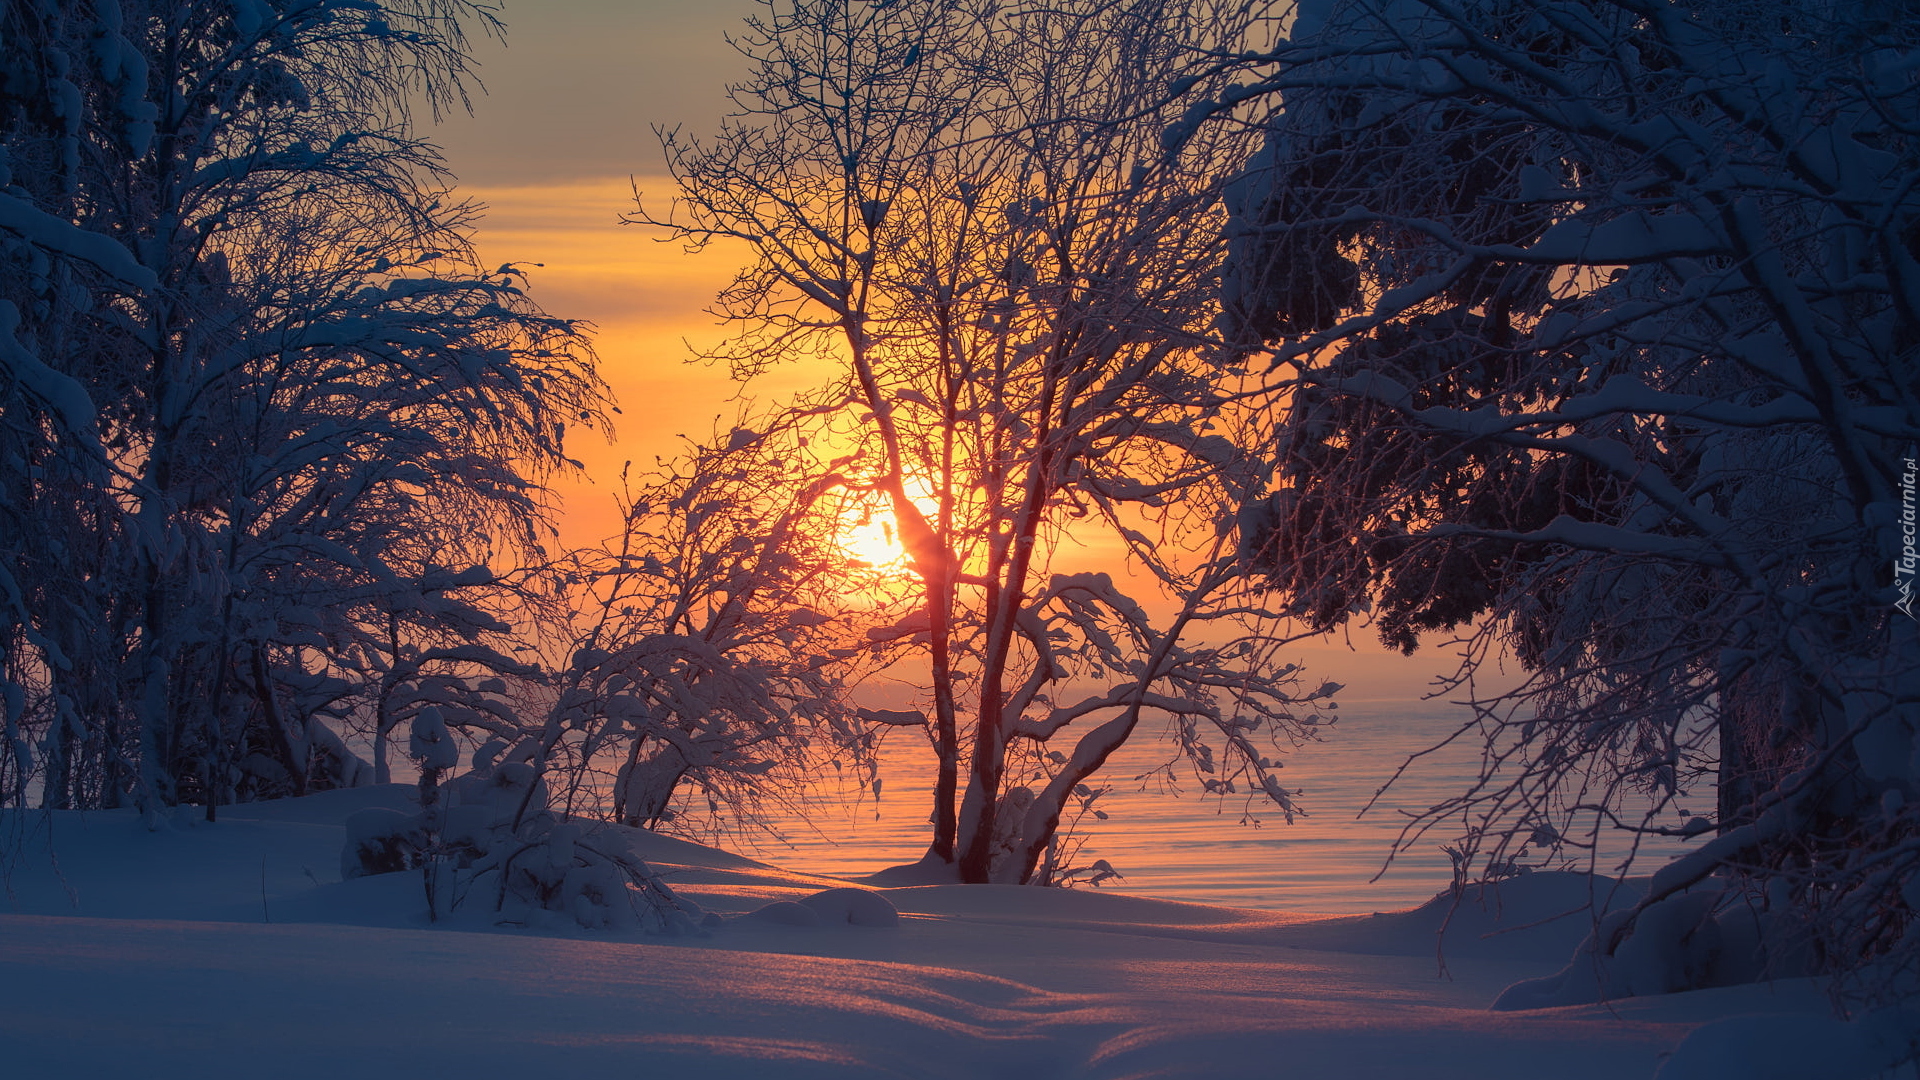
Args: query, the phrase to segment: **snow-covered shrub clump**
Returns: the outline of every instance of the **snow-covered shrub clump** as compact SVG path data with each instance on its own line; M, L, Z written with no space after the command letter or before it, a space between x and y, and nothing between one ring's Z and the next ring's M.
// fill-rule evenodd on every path
M1604 916L1578 948L1566 968L1551 976L1519 982L1502 993L1492 1007L1500 1010L1542 1008L1741 984L1768 978L1790 978L1813 974L1813 959L1805 936L1791 919L1742 903L1726 904L1726 895L1717 889L1703 888L1671 896L1643 907L1626 907Z
M347 841L342 851L340 876L344 879L402 871L419 865L426 846L421 815L376 807L355 812L346 821Z
M692 901L677 896L644 861L627 850L618 828L562 819L549 807L546 786L533 765L523 762L492 763L482 759L473 770L438 788L440 800L413 814L381 809L361 811L348 819L348 839L342 855L342 878L415 869L421 871L430 916L436 919L457 913L484 913L498 924L534 925L561 916L589 929L701 933L710 920Z

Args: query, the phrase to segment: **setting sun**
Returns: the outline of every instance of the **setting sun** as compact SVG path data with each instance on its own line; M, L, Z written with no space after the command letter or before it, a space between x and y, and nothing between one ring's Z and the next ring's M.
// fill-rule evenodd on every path
M840 529L839 546L848 557L875 569L905 571L908 567L906 552L901 546L891 513L881 511L862 516Z

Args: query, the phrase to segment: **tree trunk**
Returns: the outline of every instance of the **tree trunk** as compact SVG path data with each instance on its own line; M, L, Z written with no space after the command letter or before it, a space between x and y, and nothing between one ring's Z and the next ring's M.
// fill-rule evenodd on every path
M929 612L934 702L935 746L937 769L932 820L934 830L928 856L952 865L956 858L958 826L957 809L959 753L956 708L952 686L950 618L953 588L949 582L938 590L929 584Z
M1012 883L1028 884L1056 834L1065 803L1073 794L1076 787L1103 767L1108 759L1131 735L1139 720L1139 706L1135 705L1122 715L1099 726L1079 740L1068 762L1035 798L1022 825L1017 873Z
M296 748L286 724L281 717L265 661L263 648L256 644L252 650L252 667L258 699L262 705L263 721L293 782L295 797L308 794L308 771L304 753L300 752L305 747Z

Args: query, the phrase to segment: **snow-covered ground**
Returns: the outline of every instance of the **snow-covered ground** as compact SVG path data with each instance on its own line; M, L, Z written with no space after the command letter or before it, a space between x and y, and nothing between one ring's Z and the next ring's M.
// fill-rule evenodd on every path
M707 937L594 934L565 924L501 929L465 913L430 927L417 872L340 881L344 817L366 806L406 807L407 789L387 786L225 809L215 825L185 815L153 832L127 812L4 816L8 892L0 932L0 1070L11 1079L105 1077L539 1078L564 1076L1137 1078L1235 1076L1345 1078L1809 1078L1848 1075L1843 1037L1816 986L1791 982L1540 1011L1492 1012L1486 1007L1505 985L1560 968L1590 924L1585 913L1550 920L1585 899L1589 878L1543 872L1508 883L1494 900L1453 910L1442 969L1435 942L1449 904L1355 918L1254 911L1079 891L947 885L879 889L902 914L896 926L790 925L746 913L844 884L636 830L614 831L682 894L723 918ZM1706 1021L1760 1014L1710 1026L1675 1056L1676 1047Z

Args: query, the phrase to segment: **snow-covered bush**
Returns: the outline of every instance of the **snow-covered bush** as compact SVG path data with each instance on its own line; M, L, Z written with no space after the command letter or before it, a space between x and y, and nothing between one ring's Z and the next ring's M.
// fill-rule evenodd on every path
M661 464L625 493L624 528L601 548L574 553L565 566L579 610L559 648L541 726L527 735L568 807L629 825L708 834L753 827L762 799L793 798L829 768L868 770L875 744L873 728L846 697L850 684L884 662L862 631L875 622L892 622L884 597L867 592L877 575L846 560L834 546L835 526L845 495L833 482L794 491L784 485L794 460L813 453L794 430L751 429L745 417L732 431Z
M708 919L697 905L676 895L645 861L626 848L620 828L561 818L548 804L548 789L534 765L523 761L494 764L482 759L469 771L434 789L436 801L411 814L385 809L362 810L349 817L342 859L342 878L401 871L420 872L430 918L464 915L497 923L528 924L559 916L588 929L646 929L675 934L703 932Z
M1661 994L1816 974L1808 934L1799 919L1735 902L1729 905L1727 895L1718 888L1703 887L1640 907L1622 907L1601 918L1562 971L1550 976L1522 981L1506 989L1493 1004L1494 1009L1528 1009L1583 1004L1631 996Z
M422 815L377 807L360 810L349 816L345 823L347 837L341 859L341 876L343 880L407 870L419 866L428 845Z

